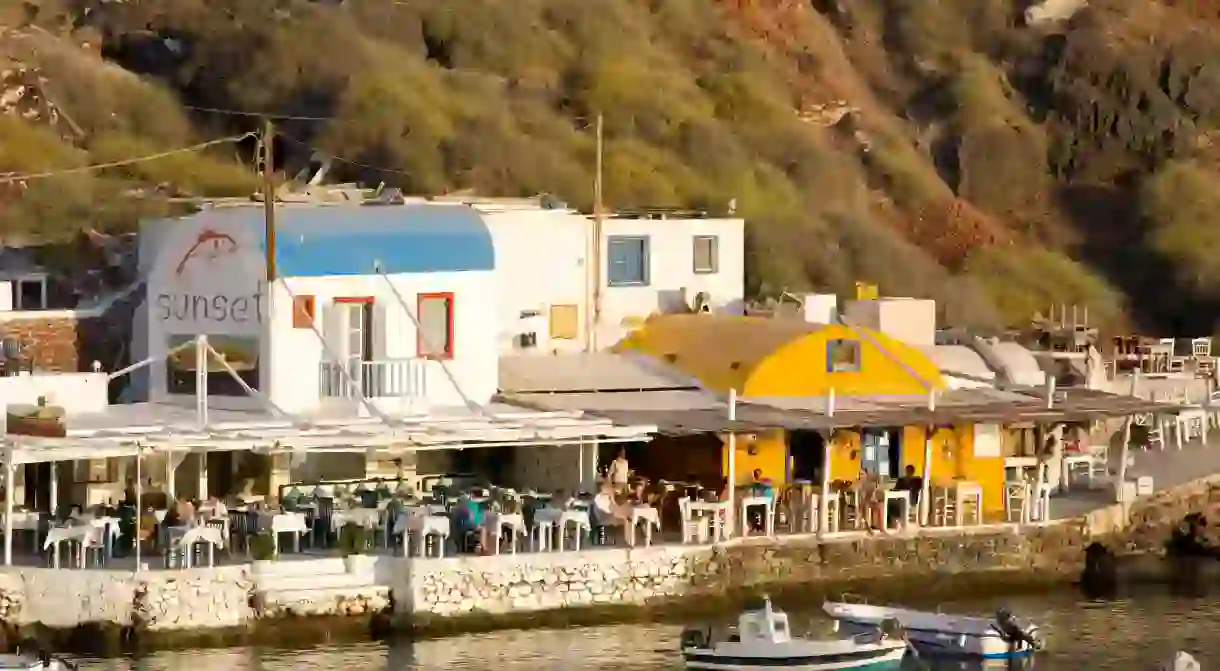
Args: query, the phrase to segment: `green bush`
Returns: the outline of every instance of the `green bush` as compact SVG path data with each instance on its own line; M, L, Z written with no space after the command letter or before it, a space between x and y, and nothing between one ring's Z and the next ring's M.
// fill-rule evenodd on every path
M369 537L368 530L362 525L350 522L345 524L340 530L338 541L338 547L342 556L347 556L364 554L369 549Z
M275 555L275 541L270 532L261 532L253 535L249 537L248 542L249 551L253 560L258 561L267 561L273 559Z
M1149 226L1148 239L1151 248L1169 263L1176 284L1197 295L1220 297L1220 258L1215 254L1220 245L1220 194L1217 190L1215 170L1192 162L1173 162L1164 166L1145 183L1140 192L1141 213Z

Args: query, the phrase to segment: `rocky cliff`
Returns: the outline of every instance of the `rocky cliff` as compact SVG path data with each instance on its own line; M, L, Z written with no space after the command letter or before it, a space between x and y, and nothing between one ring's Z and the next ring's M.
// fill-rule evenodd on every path
M969 325L1021 324L1052 301L1088 305L1094 319L1196 334L1210 332L1220 281L1220 263L1214 262L1216 131L1220 118L1220 39L1208 4L1130 0L1031 3L1026 0L520 0L416 0L244 1L235 0L0 0L0 53L11 62L0 107L14 112L0 121L0 171L27 173L118 160L257 129L256 112L280 114L282 170L293 171L317 149L333 155L339 176L433 193L467 188L486 195L554 194L582 207L591 204L595 117L605 119L605 201L611 207L666 206L725 211L732 201L750 222L749 280L756 293L825 288L847 291L855 280L874 281L886 291L938 297L949 321ZM163 206L161 194L244 195L254 188L251 142L99 171L2 186L9 234L59 235L86 223L112 229ZM31 104L7 103L18 88Z

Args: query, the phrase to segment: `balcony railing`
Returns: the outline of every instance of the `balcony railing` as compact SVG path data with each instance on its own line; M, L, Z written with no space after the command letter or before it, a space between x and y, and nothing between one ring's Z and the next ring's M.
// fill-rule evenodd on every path
M392 360L353 362L322 362L320 366L320 395L325 398L357 398L361 395L367 398L423 398L427 393L425 361L417 359L396 359Z

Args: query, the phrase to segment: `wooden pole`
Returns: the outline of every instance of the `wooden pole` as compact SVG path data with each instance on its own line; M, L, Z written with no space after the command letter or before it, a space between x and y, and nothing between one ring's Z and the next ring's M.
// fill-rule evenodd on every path
M603 132L603 115L598 112L595 124L596 150L594 183L592 261L590 265L593 285L590 327L587 342L589 351L595 351L598 346L596 333L600 324L602 295L602 273L603 189L603 151L604 147Z
M273 123L270 119L264 119L263 128L260 140L262 155L263 196L264 201L266 264L266 271L268 290L277 277L276 264L276 235L275 206L276 190L274 184L274 153L273 144L275 131Z

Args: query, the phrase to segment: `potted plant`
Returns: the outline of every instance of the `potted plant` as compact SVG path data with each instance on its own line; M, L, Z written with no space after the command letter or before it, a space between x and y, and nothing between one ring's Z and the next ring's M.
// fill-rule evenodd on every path
M367 570L371 570L371 562L372 558L364 554L367 550L369 545L368 530L362 525L352 522L347 522L340 530L338 542L339 548L344 560L346 568L349 573L361 573Z
M270 533L258 533L249 537L248 542L248 548L253 561L251 570L255 573L261 573L263 569L274 559L275 553L275 540Z

